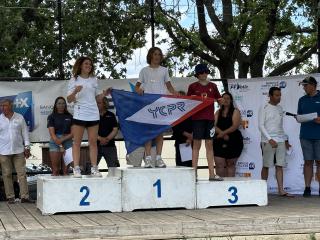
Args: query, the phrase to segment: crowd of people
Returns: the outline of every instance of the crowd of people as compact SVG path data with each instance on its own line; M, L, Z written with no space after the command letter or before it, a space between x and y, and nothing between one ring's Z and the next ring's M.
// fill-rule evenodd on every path
M189 85L187 94L182 91L176 91L170 81L168 69L160 65L164 57L160 48L152 47L147 54L147 66L140 71L139 78L135 86L136 93L140 95L147 93L165 94L169 93L178 96L188 95L214 99L221 106L215 113L213 105L204 108L174 127L172 137L175 141L176 157L176 166L182 166L193 167L197 175L199 152L204 139L210 181L223 181L224 177L234 177L237 160L241 154L243 147L243 138L239 129L241 122L241 115L234 102L231 94L227 91L221 96L216 85L207 78L210 72L206 64L198 64L195 68L194 75L198 80ZM108 167L120 167L114 139L118 133L119 127L114 113L108 110L108 101L106 97L111 90L107 89L100 92L98 88L98 81L94 74L94 65L92 59L88 57L81 57L76 60L68 86L67 97L56 97L52 113L48 116L47 127L50 135L49 148L53 176L67 175L69 166L64 164L61 160L66 150L72 148L73 170L73 177L82 177L80 165L80 149L85 129L88 135L89 151L92 176L101 177L98 165L103 156ZM23 116L13 111L12 101L8 99L3 99L0 105L0 160L6 196L8 203L15 203L12 179L13 167L16 171L19 181L21 202L30 203L34 202L29 196L25 170L26 160L30 155L30 145L27 126ZM283 168L285 164L285 150L291 147L283 128L283 118L284 112L279 104L281 100L281 88L271 87L269 91L269 102L259 109L259 129L261 133L261 146L263 157L263 166L261 172L261 178L267 180L269 168L275 166L279 195L293 197L283 189ZM314 161L316 162L318 178L320 179L320 117L316 117L313 121L301 122L300 138L304 159L305 190L303 196L307 197L311 195L310 183L312 179ZM307 77L302 82L306 95L299 99L297 114L304 114L316 112L320 116L320 93L317 89L317 81L312 77ZM156 167L165 169L166 165L162 158L163 134L144 144L144 168ZM180 145L190 146L192 153L188 159L182 159L180 152ZM75 104L72 116L67 109L67 102ZM156 157L152 160L151 151L153 141L156 147Z

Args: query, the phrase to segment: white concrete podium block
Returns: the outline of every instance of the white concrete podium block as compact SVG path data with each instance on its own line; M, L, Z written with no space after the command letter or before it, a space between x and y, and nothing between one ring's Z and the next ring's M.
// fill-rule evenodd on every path
M131 211L137 209L175 208L195 209L195 174L193 168L181 167L169 167L167 168L118 168L114 171L121 171L122 179L122 205L123 211Z
M97 211L103 211L120 212L122 211L121 204L121 178L117 176L110 177L105 175L101 178L88 176L82 176L82 178L75 178L72 176L58 176L58 177L47 175L38 176L37 185L37 208L39 208L43 215L47 215L62 212L74 212Z
M243 205L254 205L263 206L267 205L268 201L267 190L267 182L264 180L259 180L244 178L224 178L224 181L216 181L200 180L196 183L197 195L197 208L201 209L213 206L220 206Z

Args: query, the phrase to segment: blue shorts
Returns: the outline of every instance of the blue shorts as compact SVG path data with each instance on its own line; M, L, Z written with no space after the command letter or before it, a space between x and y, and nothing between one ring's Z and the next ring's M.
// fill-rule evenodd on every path
M300 139L301 146L303 154L303 156L305 161L312 160L320 161L320 140L316 139Z
M49 151L52 152L60 152L60 148L59 145L58 145L51 139L50 138L49 145ZM73 143L72 139L69 139L67 140L62 143L62 147L63 146L65 150L72 147ZM61 135L57 135L57 137L61 137Z

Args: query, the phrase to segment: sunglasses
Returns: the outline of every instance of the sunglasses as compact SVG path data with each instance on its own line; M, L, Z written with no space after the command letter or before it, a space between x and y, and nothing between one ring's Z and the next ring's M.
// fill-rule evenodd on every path
M209 71L207 70L203 70L205 71L201 71L197 73L198 75L203 74L209 74Z

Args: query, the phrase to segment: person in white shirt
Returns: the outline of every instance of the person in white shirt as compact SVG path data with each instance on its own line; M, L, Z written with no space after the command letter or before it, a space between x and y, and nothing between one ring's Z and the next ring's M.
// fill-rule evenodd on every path
M276 171L276 178L278 186L278 192L280 196L293 197L293 196L285 191L283 187L283 168L286 164L285 158L286 152L291 146L288 141L288 138L284 131L283 126L283 120L284 112L282 108L279 104L281 100L281 89L277 87L271 87L269 90L269 102L259 109L259 114L258 119L259 125L259 129L261 133L261 145L263 156L263 167L261 171L261 178L267 181L269 168L275 165Z
M72 151L74 166L73 172L75 177L81 177L81 170L79 165L80 159L80 149L84 130L87 129L89 146L89 152L91 164L91 175L98 177L102 176L98 169L97 162L97 142L99 122L100 117L96 99L105 97L108 93L108 90L104 90L100 95L98 92L98 83L97 79L94 75L94 68L92 59L88 57L83 56L77 59L73 67L73 77L70 79L68 87L67 100L69 103L73 102L74 106L73 123L72 127L73 141Z
M149 49L147 56L147 63L150 65L145 67L140 71L139 78L135 86L135 90L139 95L143 95L143 93L162 94L167 94L169 90L169 92L174 95L180 95L174 89L171 83L168 71L168 69L160 65L163 60L163 54L160 48L156 47L153 47ZM156 148L156 156L155 167L165 168L166 166L161 157L163 142L163 135L161 134L155 138ZM151 155L152 141L145 142L145 168L152 168L151 160Z
M18 113L13 112L13 107L11 99L5 99L0 102L0 108L1 112L0 119L0 160L2 171L3 180L5 189L5 193L9 204L15 203L15 196L12 178L13 166L17 173L20 189L20 195L22 203L34 203L34 200L29 198L29 194L26 173L26 158L29 158L30 154L30 144L29 137L28 128L24 119L22 115Z

